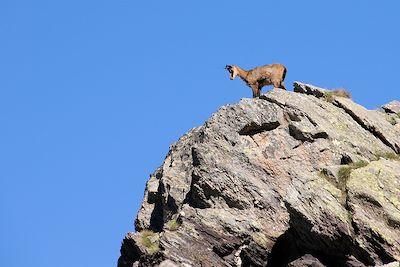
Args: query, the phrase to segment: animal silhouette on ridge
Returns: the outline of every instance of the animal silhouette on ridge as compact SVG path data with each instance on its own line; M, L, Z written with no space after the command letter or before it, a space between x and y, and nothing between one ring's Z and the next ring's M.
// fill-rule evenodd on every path
M229 71L230 75L230 80L235 79L238 75L252 90L253 94L253 98L260 96L261 90L263 86L272 85L276 88L286 90L283 82L285 78L287 70L286 67L281 64L271 64L258 67L252 69L247 71L235 65L226 65L225 68Z

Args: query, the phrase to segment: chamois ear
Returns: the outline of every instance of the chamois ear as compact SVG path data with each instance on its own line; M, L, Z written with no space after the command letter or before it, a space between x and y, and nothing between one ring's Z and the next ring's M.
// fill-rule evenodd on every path
M226 65L225 68L226 69L230 71L232 67L231 65Z

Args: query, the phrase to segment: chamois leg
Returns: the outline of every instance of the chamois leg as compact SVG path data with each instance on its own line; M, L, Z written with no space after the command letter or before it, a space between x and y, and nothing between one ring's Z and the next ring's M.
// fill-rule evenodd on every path
M259 90L257 85L251 85L252 92L253 94L253 98L255 98L259 96L260 94L259 95Z
M273 84L275 88L279 88L285 90L287 89L285 87L283 81L281 81L277 80L279 81L274 81Z

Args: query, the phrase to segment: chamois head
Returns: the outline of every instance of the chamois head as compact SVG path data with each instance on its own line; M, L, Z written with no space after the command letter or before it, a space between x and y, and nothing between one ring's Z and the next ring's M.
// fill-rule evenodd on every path
M238 72L236 66L226 65L225 68L226 69L229 71L230 75L230 80L231 80L235 79L238 74Z

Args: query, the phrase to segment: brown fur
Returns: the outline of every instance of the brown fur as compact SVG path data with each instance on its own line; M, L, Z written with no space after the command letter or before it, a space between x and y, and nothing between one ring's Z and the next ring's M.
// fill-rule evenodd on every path
M281 64L271 64L254 68L248 71L244 70L237 66L233 65L226 65L225 69L229 71L231 80L235 79L236 76L238 76L251 88L253 93L253 97L257 97L260 96L260 93L263 86L272 85L276 88L280 88L286 90L283 82L285 78L287 70L286 67Z

